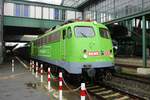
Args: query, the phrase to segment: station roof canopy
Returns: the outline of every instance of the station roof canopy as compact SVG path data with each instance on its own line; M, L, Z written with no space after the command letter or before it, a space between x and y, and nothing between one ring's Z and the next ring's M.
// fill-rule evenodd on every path
M81 5L87 2L88 1L90 0L27 0L29 1L38 2L51 4L63 6L66 6L76 8Z
M68 6L76 8L82 4L83 4L89 0L63 0L62 3L63 6Z

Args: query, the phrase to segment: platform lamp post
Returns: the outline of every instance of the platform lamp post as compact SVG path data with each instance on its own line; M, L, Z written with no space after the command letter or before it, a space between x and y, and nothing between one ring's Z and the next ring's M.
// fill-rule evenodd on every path
M147 47L146 40L146 23L145 16L142 16L142 47L143 55L142 53L143 61L143 67L147 67L147 60L146 47Z

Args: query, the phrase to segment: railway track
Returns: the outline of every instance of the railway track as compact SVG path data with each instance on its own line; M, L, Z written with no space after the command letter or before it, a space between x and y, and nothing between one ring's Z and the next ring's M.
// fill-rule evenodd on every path
M109 86L103 85L105 84L102 84L98 85L86 85L86 88L88 92L89 93L97 98L96 100L147 100L143 98L142 98L132 94L127 93L126 91L120 90L116 88L113 87L113 88Z
M131 92L129 94L129 92L124 90L120 88L114 87L116 86L112 87L111 84L107 84L107 86L105 83L101 83L101 84L92 85L88 85L87 83L86 88L88 92L92 97L96 97L93 99L88 99L91 100L150 100L150 99L145 99L136 95ZM130 76L124 75L114 74L115 77L125 78L125 79L130 80L140 80L135 77L132 79L131 78ZM146 81L143 83L150 84L148 83L150 82ZM138 81L141 82L142 82L142 80ZM47 71L46 69L45 71Z
M133 75L124 73L118 74L120 73L114 73L113 76L116 77L124 78L124 79L136 81L141 82L146 84L150 84L150 77L140 76L141 75L136 76L138 75Z

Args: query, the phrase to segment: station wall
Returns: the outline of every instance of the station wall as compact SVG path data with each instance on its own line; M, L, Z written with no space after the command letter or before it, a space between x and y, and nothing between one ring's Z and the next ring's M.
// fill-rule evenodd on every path
M105 22L110 21L114 19L120 18L128 16L139 13L150 10L150 0L100 0L98 1L96 2L98 3L93 3L92 5L92 3L89 5L85 7L83 11L84 19L94 19L98 21L99 22Z

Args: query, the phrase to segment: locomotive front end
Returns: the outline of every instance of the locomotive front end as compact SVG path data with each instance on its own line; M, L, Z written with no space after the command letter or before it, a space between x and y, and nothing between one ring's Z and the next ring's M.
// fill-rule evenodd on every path
M109 71L113 69L114 63L114 57L112 43L110 35L108 30L105 26L101 24L89 23L80 23L80 25L75 25L74 28L74 37L75 35L74 41L73 52L72 57L73 55L74 66L72 66L72 69L74 69L74 72L77 73L84 73L86 72L89 77L94 77L95 75L104 73Z

